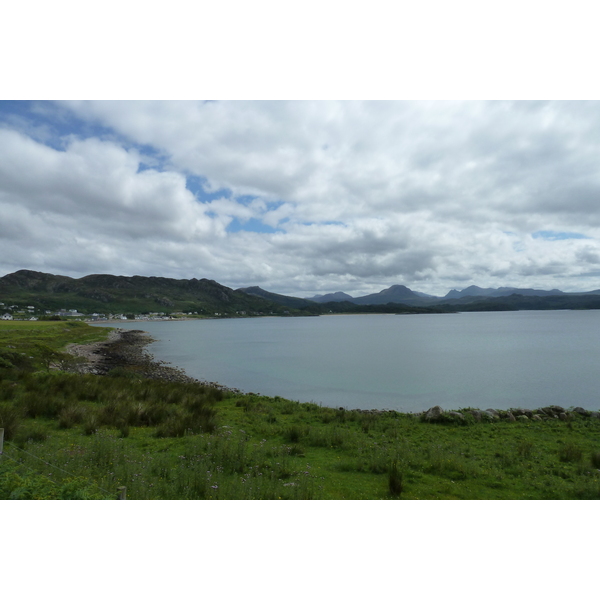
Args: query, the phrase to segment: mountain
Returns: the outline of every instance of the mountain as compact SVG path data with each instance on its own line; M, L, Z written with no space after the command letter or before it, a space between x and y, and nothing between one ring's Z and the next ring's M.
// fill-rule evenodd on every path
M473 285L460 291L453 289L444 296L444 300L455 299L471 296L476 297L498 297L509 296L516 294L523 296L555 296L562 295L565 293L557 289L549 290L537 290L529 288L515 288L511 287L489 288L483 288Z
M376 305L391 303L405 303L408 301L420 299L419 295L403 285L394 285L389 288L383 290L377 293L355 298L351 301L356 304L363 305L371 304Z
M346 293L340 291L340 292L326 294L324 295L317 295L311 298L307 298L307 300L320 303L333 302L342 302L346 301L353 302L354 298Z
M26 270L21 270L0 278L0 299L6 306L14 304L20 306L33 305L39 310L75 309L87 313L110 313L173 312L178 311L211 314L215 312L232 314L238 311L270 313L283 313L282 307L267 300L235 291L212 280L202 279L179 280L160 277L134 276L130 277L101 274L90 275L78 279Z
M240 288L237 291L253 296L261 298L290 308L303 309L314 307L315 303L311 300L277 294L275 293L269 292L257 286L252 286L254 287Z

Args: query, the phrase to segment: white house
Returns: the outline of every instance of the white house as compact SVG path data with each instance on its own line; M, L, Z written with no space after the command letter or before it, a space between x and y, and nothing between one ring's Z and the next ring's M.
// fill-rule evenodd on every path
M13 316L11 314L7 313L6 313L0 317L1 320L13 320Z

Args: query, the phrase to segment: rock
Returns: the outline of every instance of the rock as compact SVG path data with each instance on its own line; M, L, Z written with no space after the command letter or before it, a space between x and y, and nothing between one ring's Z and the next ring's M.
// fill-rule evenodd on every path
M459 412L455 411L449 411L444 414L460 421L464 421L465 418L463 414Z
M541 421L543 420L541 416L538 414L534 414L531 418L531 420L537 421Z
M425 420L430 421L435 421L439 420L444 413L443 409L439 406L434 406L427 411L424 416Z
M565 421L569 420L569 419L568 415L564 412L560 412L558 416L560 420Z
M518 415L516 418L517 421L526 422L530 421L529 420L529 418L525 415L521 414L523 415Z
M528 409L515 409L511 412L516 416L525 416L529 418L530 420L533 415L533 411Z
M576 413L582 416L589 417L591 412L581 407L575 407L572 412Z
M482 418L488 421L496 420L499 419L499 415L496 410L491 409L487 409L487 410L481 412L481 414Z
M515 422L517 420L511 412L508 412L506 416L507 416L507 420L511 422Z
M591 411L589 415L592 418L600 418L600 412L596 411Z
M539 410L541 410L546 414L549 416L554 416L558 417L559 414L565 412L565 409L557 405L551 405L549 406Z
M478 410L473 410L469 412L472 415L476 422L481 422L482 418L482 411Z

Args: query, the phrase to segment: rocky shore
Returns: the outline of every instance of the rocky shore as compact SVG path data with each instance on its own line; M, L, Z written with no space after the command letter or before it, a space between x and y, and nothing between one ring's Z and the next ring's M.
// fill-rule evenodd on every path
M118 328L111 331L107 340L86 345L72 344L66 348L67 352L82 360L77 370L80 372L101 375L105 375L117 368L146 378L180 382L193 382L206 384L186 375L183 370L172 366L163 361L159 361L144 348L154 340L149 334L140 330L127 330Z

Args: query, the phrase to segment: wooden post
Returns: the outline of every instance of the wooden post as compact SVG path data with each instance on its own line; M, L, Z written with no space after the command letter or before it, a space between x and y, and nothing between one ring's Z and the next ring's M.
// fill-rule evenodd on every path
M0 455L2 455L3 451L4 433L4 428L0 428Z
M120 500L126 500L126 486L121 486L117 488L118 494L117 499Z

